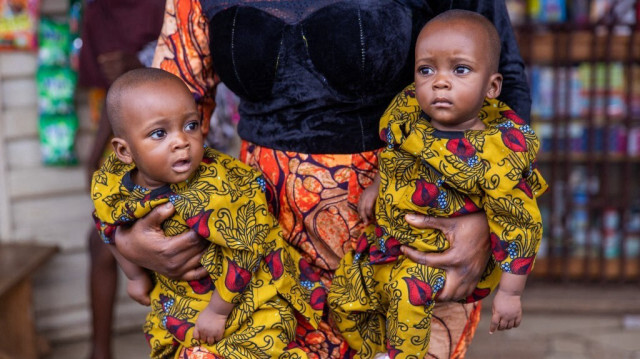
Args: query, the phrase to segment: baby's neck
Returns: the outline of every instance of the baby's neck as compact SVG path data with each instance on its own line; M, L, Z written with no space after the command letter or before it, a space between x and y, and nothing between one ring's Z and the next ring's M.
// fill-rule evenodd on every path
M485 124L481 120L476 118L477 119L470 120L455 124L444 124L432 119L431 123L433 127L440 131L450 132L472 130L482 130L486 128Z
M164 186L168 184L168 183L156 181L150 181L148 176L144 176L136 167L131 174L131 179L133 183L149 190L153 190Z

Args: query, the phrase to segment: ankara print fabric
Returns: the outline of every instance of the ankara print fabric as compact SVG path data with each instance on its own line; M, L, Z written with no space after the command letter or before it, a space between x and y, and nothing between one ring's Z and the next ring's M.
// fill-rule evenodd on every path
M321 280L326 287L330 287L333 273L343 255L351 250L362 229L362 225L356 209L359 198L364 188L372 183L378 158L378 151L373 151L350 155L315 155L286 151L279 151L243 141L240 153L241 160L264 173L268 188L274 188L268 191L270 209L276 214L282 229L285 240L292 244L312 265L307 274ZM296 344L308 352L310 358L340 358L349 357L349 348L332 322L328 318L324 318L317 329L299 321L296 336Z
M205 137L209 129L210 118L215 107L214 92L215 84L220 81L214 74L210 53L208 25L199 1L191 0L166 0L166 5L163 26L153 59L152 67L159 68L176 75L184 81L192 93L202 117L202 127Z
M216 289L223 299L236 305L228 318L224 339L212 346L203 346L208 350L228 358L260 357L257 353L279 353L294 338L296 323L295 312L313 327L318 327L324 305L325 290L318 279L308 275L309 264L285 241L275 219L268 210L265 180L257 171L231 157L206 148L204 158L198 169L187 181L158 188L150 191L132 183L130 175L135 166L122 163L112 155L94 176L92 183L92 197L96 210L94 215L98 229L106 242L113 242L113 230L120 225L129 224L142 217L157 206L171 201L177 213L162 224L165 234L170 237L192 228L202 237L212 242L201 260L211 276L200 281L185 282L172 280L160 275L155 276L156 284L152 293L151 311L144 328L152 349L152 358L162 358L177 351L177 346L191 347L202 346L193 336L193 327L199 313L208 303L212 290ZM269 307L271 312L257 320L256 313L266 313Z
M541 218L536 198L546 191L547 185L535 165L539 142L532 129L505 104L496 100L486 100L480 114L486 129L457 132L436 131L421 111L415 98L415 87L411 84L396 97L381 119L380 135L388 144L380 158L381 191L376 210L378 223L387 238L391 237L422 250L440 251L449 247L440 231L417 231L404 225L404 212L414 211L431 215L449 217L484 210L489 222L493 257L503 271L515 274L529 274L543 234Z
M400 257L392 263L373 264L365 258L369 256L355 251L344 256L344 264L336 272L328 299L336 324L349 344L357 353L356 358L372 358L378 353L387 352L391 358L423 358L428 352L430 340L433 311L437 294L444 284L445 276L444 270L415 263L405 256Z

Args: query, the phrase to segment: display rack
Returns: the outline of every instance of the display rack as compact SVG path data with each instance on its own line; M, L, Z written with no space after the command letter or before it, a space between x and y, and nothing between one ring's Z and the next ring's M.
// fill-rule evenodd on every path
M532 90L532 123L542 141L542 149L538 160L540 168L550 185L550 191L539 200L543 216L545 234L533 274L538 278L567 281L640 281L640 104L640 31L633 25L605 24L579 25L570 23L538 24L529 22L515 27L521 52L526 64Z

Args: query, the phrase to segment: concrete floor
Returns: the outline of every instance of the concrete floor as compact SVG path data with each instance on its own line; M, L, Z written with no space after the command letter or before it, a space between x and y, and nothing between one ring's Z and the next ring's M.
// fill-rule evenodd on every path
M483 313L474 339L467 354L467 358L554 359L640 359L640 286L636 285L627 286L594 284L586 286L566 285L542 285L534 283L526 289L523 298L523 321L519 328L492 334L488 333L491 314L491 297L483 303Z
M484 304L482 318L473 342L467 355L467 359L504 359L640 359L640 286L603 285L595 284L589 286L534 284L528 287L523 298L524 318L520 328L488 335L491 305L490 297ZM117 334L114 341L115 359L139 359L148 358L148 347L142 334L138 331ZM45 359L82 359L88 357L89 345L87 341L70 343L53 343L51 353Z

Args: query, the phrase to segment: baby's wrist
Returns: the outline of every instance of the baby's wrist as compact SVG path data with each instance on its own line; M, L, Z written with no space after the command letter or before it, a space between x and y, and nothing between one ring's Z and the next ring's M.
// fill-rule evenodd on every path
M501 286L500 285L497 291L498 292L504 295L506 295L514 297L521 297L522 295L522 290L511 288L504 288Z
M210 311L210 312L218 316L227 318L229 315L232 309L224 306L211 306L211 305L206 308Z
M502 273L502 274L498 290L502 293L506 295L515 296L521 296L525 287L526 282L528 275L518 275L510 273Z

